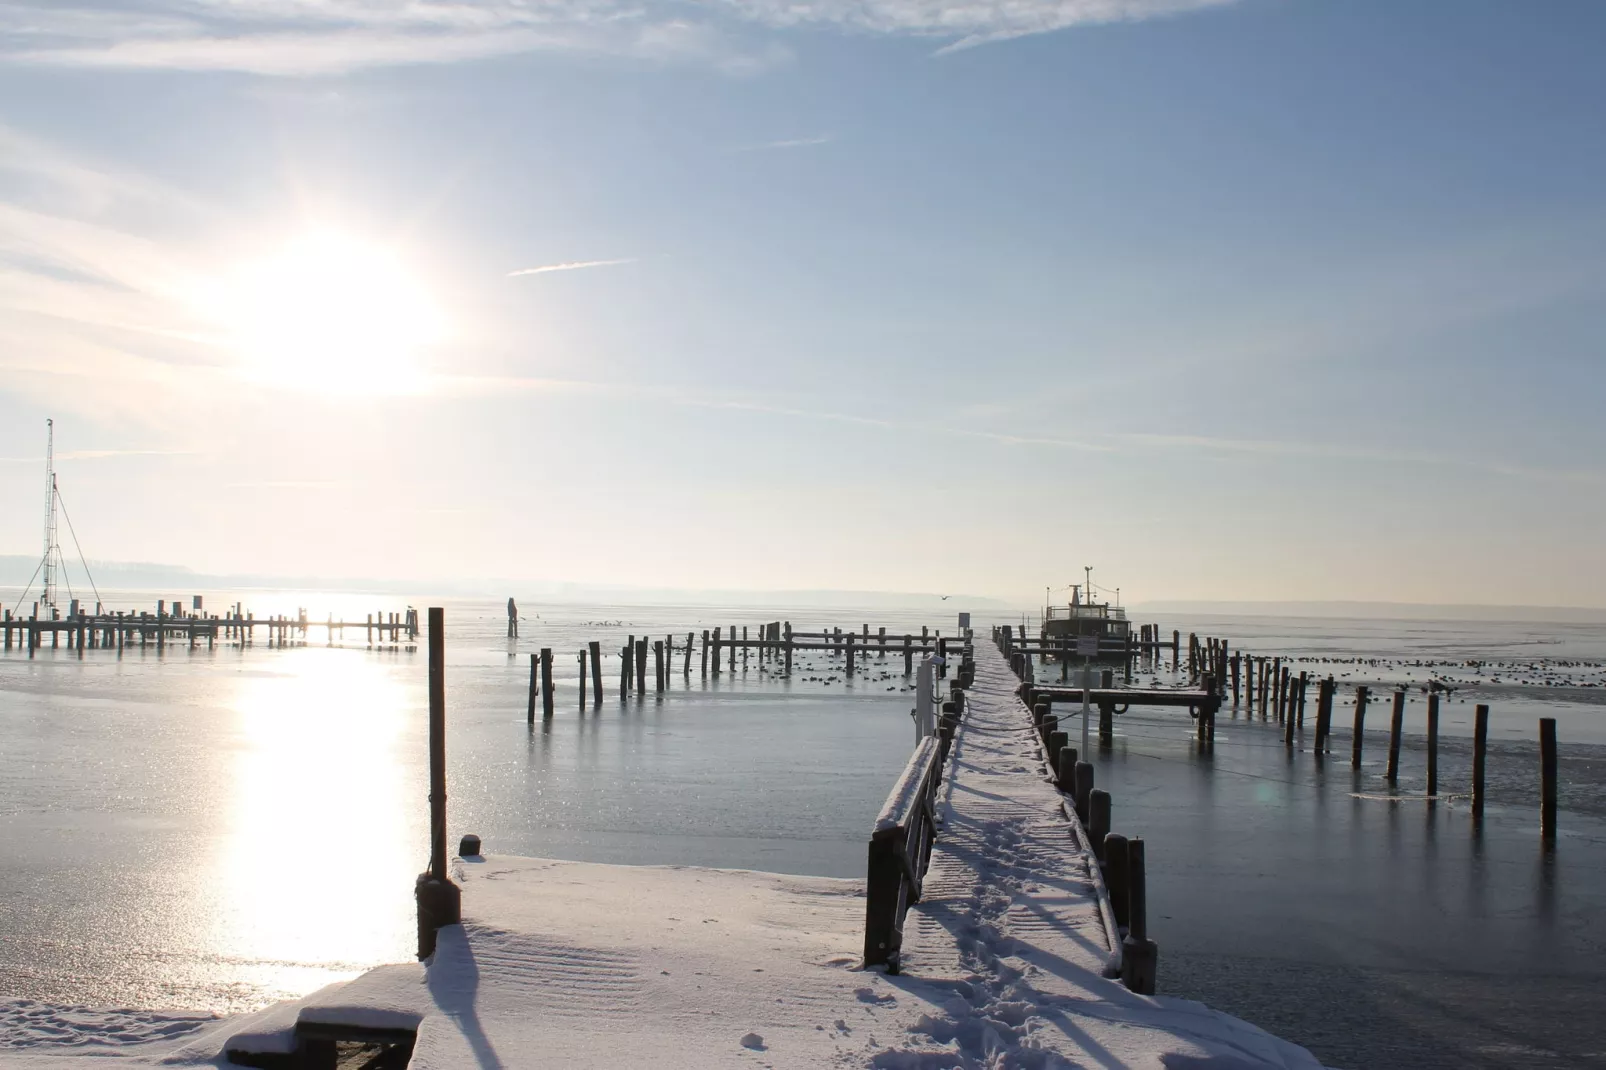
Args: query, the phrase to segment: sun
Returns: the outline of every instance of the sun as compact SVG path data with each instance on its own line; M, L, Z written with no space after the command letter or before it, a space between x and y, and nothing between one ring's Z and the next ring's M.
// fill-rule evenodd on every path
M420 351L442 339L444 326L438 307L393 249L335 231L321 230L299 235L271 254L244 266L232 281L226 301L230 333L252 379L286 387L328 394L411 393L421 388Z

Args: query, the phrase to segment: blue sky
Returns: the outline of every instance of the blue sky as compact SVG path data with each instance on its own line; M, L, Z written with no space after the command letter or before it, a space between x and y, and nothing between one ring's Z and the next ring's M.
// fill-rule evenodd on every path
M1024 597L1091 564L1132 598L1338 598L1605 605L1606 153L1605 5L1592 2L893 0L386 3L379 0L0 0L0 553L35 550L43 418L58 418L64 492L91 557L176 562L211 571L440 578L483 575L697 587L819 587L952 591Z

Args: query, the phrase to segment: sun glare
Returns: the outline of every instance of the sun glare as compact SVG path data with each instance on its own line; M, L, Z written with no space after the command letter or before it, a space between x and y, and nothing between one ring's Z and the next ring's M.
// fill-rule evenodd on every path
M444 325L434 302L391 249L326 230L298 236L274 254L244 267L232 284L228 312L232 334L253 378L283 386L325 393L407 393L422 388L419 351L441 339Z

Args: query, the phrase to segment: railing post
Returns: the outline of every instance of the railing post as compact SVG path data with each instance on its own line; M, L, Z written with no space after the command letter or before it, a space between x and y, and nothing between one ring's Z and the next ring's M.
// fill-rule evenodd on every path
M1128 870L1129 932L1122 946L1122 981L1129 990L1143 995L1153 995L1155 991L1157 964L1157 945L1146 936L1146 873L1144 844L1142 838L1133 838L1128 845L1129 863Z
M415 898L417 907L418 957L424 960L434 953L438 928L461 921L461 892L447 874L446 846L447 838L446 805L444 644L444 612L439 606L429 608L428 659L430 816L431 841L429 870L415 880Z

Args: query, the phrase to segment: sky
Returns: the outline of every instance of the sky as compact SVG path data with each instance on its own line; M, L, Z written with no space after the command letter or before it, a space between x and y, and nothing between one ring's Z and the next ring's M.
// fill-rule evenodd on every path
M167 562L207 572L460 581L476 575L648 587L958 592L1021 599L1082 579L1083 565L1126 599L1315 600L1606 606L1606 63L1606 4L1584 0L465 0L0 0L0 555L40 553L45 419L54 417L61 497L91 560Z

